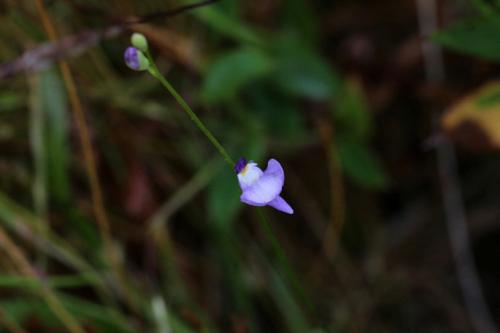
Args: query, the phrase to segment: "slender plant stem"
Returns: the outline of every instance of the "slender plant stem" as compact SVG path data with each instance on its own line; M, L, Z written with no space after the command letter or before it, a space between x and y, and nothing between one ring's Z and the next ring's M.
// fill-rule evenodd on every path
M471 324L476 332L491 333L497 333L498 331L492 312L487 304L476 265L467 228L467 218L463 200L458 172L457 157L453 146L449 139L444 138L442 143L436 148L437 160L437 167L440 179L444 213L450 239L450 244L457 271L457 275L463 294L465 307L468 312ZM445 79L445 68L441 48L436 44L426 41L426 37L431 35L438 29L437 0L417 0L419 30L423 40L422 47L425 72L428 82L434 84L442 84ZM474 1L478 4L483 5L483 1ZM435 119L441 117L437 113Z
M327 162L330 186L330 220L326 228L322 246L325 256L330 259L334 258L335 253L337 249L340 236L345 220L345 203L342 172L336 153L337 145L336 147L335 133L333 125L324 119L318 118L316 122L318 129L324 148Z
M29 83L31 92L30 101L30 116L31 120L30 129L31 148L33 152L35 176L33 181L32 192L33 200L36 214L40 217L37 224L37 231L43 237L47 235L49 227L49 220L47 219L48 207L48 200L47 196L48 190L47 184L48 174L46 159L47 151L45 145L45 111L42 106L40 89L41 85L41 75L37 74L29 77ZM42 252L38 254L38 261L41 267L47 268L47 256Z
M288 281L292 286L295 291L310 310L312 306L296 274L292 268L287 257L276 236L266 216L261 208L257 206L257 212L261 226L267 238L271 245L272 250L275 257L279 264L282 268L287 277Z
M200 119L191 108L180 95L159 71L148 51L146 54L150 63L149 72L162 83L162 84L172 95L194 123L205 135L213 145L223 157L226 162L232 167L234 166L235 162L220 143L208 129L203 123Z
M232 167L235 165L234 161L230 156L225 149L203 123L182 97L159 71L150 53L147 51L145 53L150 65L148 69L151 75L158 79L161 83L172 95L194 123L201 130L222 156L227 163ZM261 209L257 209L259 220L266 236L271 245L273 251L277 261L284 271L288 279L292 286L309 309L313 308L298 280L296 275L290 265L286 255L272 229L268 220Z

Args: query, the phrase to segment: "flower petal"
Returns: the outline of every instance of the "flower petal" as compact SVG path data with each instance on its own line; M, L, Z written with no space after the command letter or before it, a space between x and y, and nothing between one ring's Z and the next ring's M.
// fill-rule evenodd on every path
M266 203L258 202L252 200L242 194L240 197L240 201L246 204L254 206L264 206L268 205Z
M240 186L243 192L244 191L248 188L252 186L254 184L260 179L263 174L263 172L257 165L257 164L250 161L244 168L237 176Z
M252 205L264 205L275 199L281 192L284 182L284 173L283 169L278 161L274 159L269 160L267 168L261 177L250 186L244 189L243 188L243 193L240 198L242 202Z
M293 208L280 196L277 196L275 199L268 203L268 205L278 210L288 214L293 214L294 212Z
M270 177L274 178L278 181L280 185L278 186L283 187L284 181L284 171L281 165L278 161L274 159L270 159L268 162L268 165L264 173L263 177Z

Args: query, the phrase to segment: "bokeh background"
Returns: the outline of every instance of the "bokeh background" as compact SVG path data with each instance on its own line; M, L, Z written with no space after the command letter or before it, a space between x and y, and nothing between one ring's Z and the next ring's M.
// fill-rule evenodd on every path
M500 71L500 1L473 0L327 1L287 0L215 1L197 9L174 10L195 1L135 0L1 0L0 5L0 307L0 332L237 332L495 332L500 313L500 246L500 153ZM293 216L241 204L236 176L160 83L146 72L135 72L126 67L122 57L132 31L145 34L158 67L235 159L243 155L264 167L271 156L285 167L286 180L283 195L296 210Z

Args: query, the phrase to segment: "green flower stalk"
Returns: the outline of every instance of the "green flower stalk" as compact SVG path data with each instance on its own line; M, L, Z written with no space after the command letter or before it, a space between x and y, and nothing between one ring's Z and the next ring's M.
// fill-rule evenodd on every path
M159 71L150 54L147 51L146 55L149 60L150 64L148 71L156 78L160 81L163 86L167 89L190 118L195 124L205 135L222 156L227 163L232 167L234 167L235 163L225 149L215 137L208 129L203 123L200 119L191 108L180 95Z
M272 159L271 165L271 169L267 170L268 175L264 178L264 172L261 171L263 177L254 177L251 179L244 178L241 159L237 165L225 149L181 96L161 73L157 67L149 51L146 38L140 34L134 34L131 39L132 47L127 48L124 55L127 66L135 70L146 70L160 82L175 99L184 111L209 140L223 158L227 164L237 172L240 184L244 183L241 201L256 206L263 206L268 205L288 214L293 214L293 210L284 199L279 196L284 180L284 175L280 163ZM309 306L309 303L302 288L289 264L286 256L262 211L258 210L259 219L275 253L276 258L281 264L290 281L299 294L305 301ZM260 172L255 168L252 168L252 174L255 175Z

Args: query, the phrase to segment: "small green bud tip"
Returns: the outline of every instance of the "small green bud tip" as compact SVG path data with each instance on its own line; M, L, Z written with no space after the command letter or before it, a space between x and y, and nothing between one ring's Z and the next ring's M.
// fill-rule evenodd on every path
M133 33L131 37L131 44L138 49L144 52L146 52L148 49L148 43L146 38L143 34L139 33Z
M139 50L137 48L133 47L128 47L125 51L124 55L124 59L127 66L132 69L138 71L143 71L148 69L149 67L149 62L145 55Z

